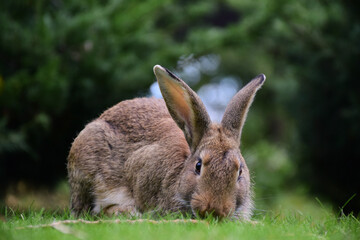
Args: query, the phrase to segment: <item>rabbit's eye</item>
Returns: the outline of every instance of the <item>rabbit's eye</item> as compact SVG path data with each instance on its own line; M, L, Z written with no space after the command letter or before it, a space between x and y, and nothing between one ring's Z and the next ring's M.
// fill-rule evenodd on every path
M240 166L238 178L238 182L240 180L242 176L241 177L243 170L243 164L240 165Z
M195 169L195 173L199 175L200 175L201 167L202 163L202 159L198 158L198 162L196 164Z

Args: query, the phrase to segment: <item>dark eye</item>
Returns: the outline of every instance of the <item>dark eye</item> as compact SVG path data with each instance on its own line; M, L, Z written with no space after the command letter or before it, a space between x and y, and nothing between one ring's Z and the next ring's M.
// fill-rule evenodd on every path
M200 158L198 158L198 162L196 164L195 169L195 173L199 175L200 175L201 167L202 163L202 159Z
M238 182L241 178L241 177L243 170L243 164L241 164L239 171L238 180Z

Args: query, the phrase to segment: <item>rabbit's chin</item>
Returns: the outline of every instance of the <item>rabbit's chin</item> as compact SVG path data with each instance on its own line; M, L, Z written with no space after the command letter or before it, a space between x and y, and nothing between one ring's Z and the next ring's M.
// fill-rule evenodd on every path
M232 217L232 219L236 220L240 220L247 221L251 220L253 208L253 203L251 199L249 199L246 201L241 205L237 208Z

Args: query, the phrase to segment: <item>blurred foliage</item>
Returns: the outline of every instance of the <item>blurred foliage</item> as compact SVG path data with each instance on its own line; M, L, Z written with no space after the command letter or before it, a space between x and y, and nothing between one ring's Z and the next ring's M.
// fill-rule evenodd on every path
M324 194L340 206L360 188L356 175L356 163L360 158L359 148L355 146L360 144L360 107L359 82L356 78L359 72L360 35L359 6L349 1L324 0L320 1L271 0L255 1L248 0L188 1L173 0L123 1L118 0L77 2L64 0L42 1L1 1L0 6L0 121L0 186L21 180L29 182L51 184L66 175L66 157L72 140L85 124L99 115L103 110L124 99L146 95L153 80L152 65L160 64L181 72L183 59L195 61L210 54L217 56L220 62L216 72L201 71L201 80L191 85L196 90L206 83L217 81L225 76L236 76L241 86L261 72L265 73L268 80L259 94L249 114L243 134L242 148L252 170L258 196L275 195L291 187L295 181L307 184L317 195ZM360 210L359 196L349 203L349 209Z
M1 49L0 72L2 79L0 137L0 175L2 184L7 181L22 179L40 182L55 180L65 175L65 159L72 140L81 129L85 123L96 117L105 109L123 99L130 98L142 91L145 91L154 79L151 69L154 63L174 63L183 52L179 47L173 47L175 41L164 31L157 27L159 15L166 1L149 1L145 2L135 1L91 1L87 2L57 1L2 1L0 8L1 33L0 48Z

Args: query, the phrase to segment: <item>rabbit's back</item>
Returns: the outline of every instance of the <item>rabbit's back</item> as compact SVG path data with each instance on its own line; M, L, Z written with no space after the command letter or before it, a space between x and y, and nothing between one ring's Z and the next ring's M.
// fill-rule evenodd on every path
M171 119L163 99L147 98L136 98L138 99L129 100L121 102L104 112L99 118L108 124L117 132L124 135L126 141L133 143L141 141L152 141L158 137L158 132L163 130L159 125L165 120ZM175 124L172 120L170 125Z

